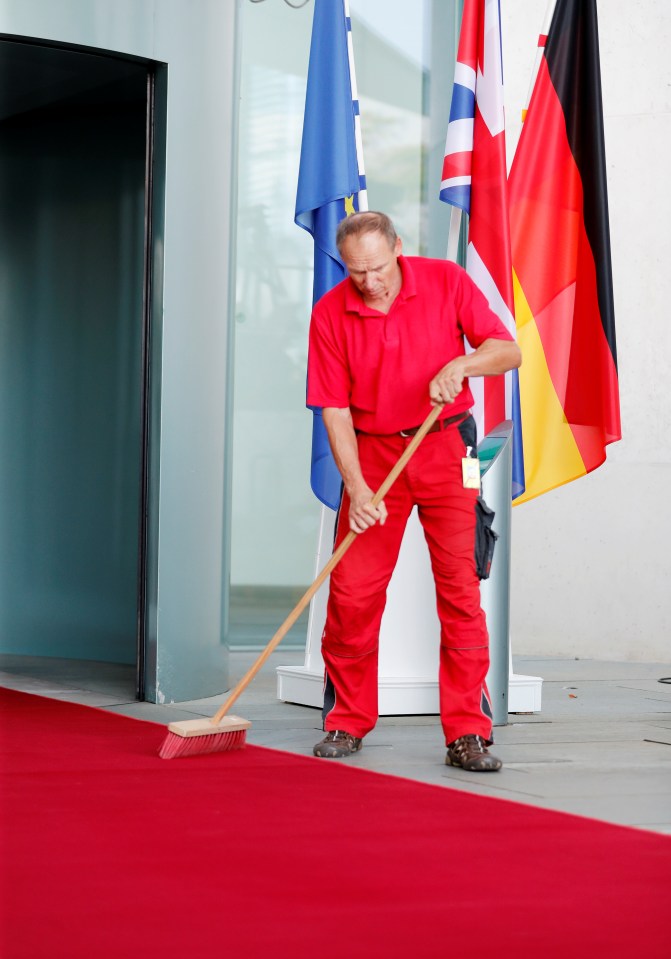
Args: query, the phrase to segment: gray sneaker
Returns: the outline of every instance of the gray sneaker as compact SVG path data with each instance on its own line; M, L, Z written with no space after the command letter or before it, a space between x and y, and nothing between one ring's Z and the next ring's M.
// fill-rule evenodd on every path
M502 766L501 760L489 753L487 748L487 744L483 737L473 734L466 734L453 742L449 745L445 762L449 765L460 767L468 771L498 771Z
M362 739L355 737L346 731L338 730L329 731L324 739L314 746L313 751L315 756L323 758L344 758L358 751L362 748Z

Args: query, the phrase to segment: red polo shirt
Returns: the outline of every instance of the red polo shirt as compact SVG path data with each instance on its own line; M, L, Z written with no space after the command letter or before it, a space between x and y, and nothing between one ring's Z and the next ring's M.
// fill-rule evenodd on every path
M502 322L490 309L484 296L465 271L451 261L401 256L402 287L387 315L368 307L348 277L323 296L314 307L310 328L307 402L309 406L350 408L355 428L367 433L389 434L421 424L431 410L428 389L430 380L452 359L465 353L464 336L475 349L487 338L511 340L511 336ZM453 404L446 405L443 417L449 417L469 409L474 402L466 379L463 389Z

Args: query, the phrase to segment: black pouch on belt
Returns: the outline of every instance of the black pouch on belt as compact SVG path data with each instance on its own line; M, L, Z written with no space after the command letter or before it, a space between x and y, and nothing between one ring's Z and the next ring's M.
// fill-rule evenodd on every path
M490 509L480 494L476 501L476 521L475 554L476 571L480 581L489 578L495 545L498 535L492 527L495 516L494 511Z

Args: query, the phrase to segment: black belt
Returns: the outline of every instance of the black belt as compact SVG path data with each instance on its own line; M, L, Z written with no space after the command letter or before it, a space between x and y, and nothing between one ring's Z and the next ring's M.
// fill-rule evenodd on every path
M438 432L455 423L462 421L471 415L470 411L467 411L453 416L438 420L426 431L429 433ZM400 430L400 436L407 437L415 435L422 426L416 426L410 429Z

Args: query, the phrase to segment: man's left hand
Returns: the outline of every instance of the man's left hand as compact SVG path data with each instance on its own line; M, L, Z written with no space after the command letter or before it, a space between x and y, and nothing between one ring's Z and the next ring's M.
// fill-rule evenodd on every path
M464 378L475 376L491 376L500 375L512 369L520 366L522 359L520 349L514 340L487 338L474 352L457 357L446 364L429 383L429 395L433 407L453 402L462 391Z
M458 357L448 363L431 381L429 385L429 392L431 403L434 407L448 403L452 403L461 392L463 388L463 381L465 377L463 357Z

